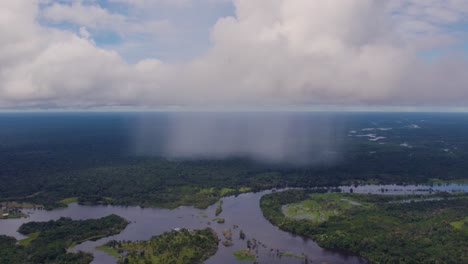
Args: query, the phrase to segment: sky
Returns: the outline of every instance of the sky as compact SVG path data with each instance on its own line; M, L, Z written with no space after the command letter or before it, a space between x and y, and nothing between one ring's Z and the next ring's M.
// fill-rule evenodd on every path
M0 8L0 109L133 109L238 108L325 109L342 107L384 109L445 108L464 109L468 102L468 1L464 0L176 0L1 0Z

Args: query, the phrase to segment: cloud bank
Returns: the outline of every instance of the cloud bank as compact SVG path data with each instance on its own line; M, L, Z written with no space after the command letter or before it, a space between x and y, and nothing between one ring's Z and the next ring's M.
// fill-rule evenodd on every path
M461 106L468 104L468 64L465 44L467 37L468 2L463 0L407 0L382 1L378 0L330 0L326 1L296 0L234 0L235 12L233 16L219 18L211 30L211 45L206 52L186 61L166 62L157 58L147 58L134 63L127 62L118 51L96 44L89 30L113 29L123 35L158 37L160 33L171 29L171 21L148 20L136 21L127 14L108 9L91 0L71 1L67 3L44 0L8 0L0 2L0 108L71 108L117 106L141 106L156 107L179 106L234 106L238 105L273 106L329 104L336 105L428 105ZM158 4L169 5L168 1L115 0L111 1L132 8L158 8ZM72 23L78 30L40 23L39 19L56 23ZM196 1L177 1L176 9L196 5Z

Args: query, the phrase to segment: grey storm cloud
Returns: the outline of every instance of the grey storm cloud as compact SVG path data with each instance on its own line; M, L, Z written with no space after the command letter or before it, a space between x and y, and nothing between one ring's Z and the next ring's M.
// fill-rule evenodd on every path
M431 105L462 106L468 102L468 65L465 52L457 48L467 35L463 30L446 30L450 25L465 22L468 15L468 2L463 0L402 1L358 0L234 0L235 13L232 17L221 17L211 29L211 45L207 51L193 59L181 62L167 62L151 58L128 64L117 51L95 45L86 27L103 27L116 24L123 34L141 33L146 30L156 33L171 27L169 21L147 21L139 23L98 6L80 1L66 7L55 4L44 10L39 5L52 1L38 0L4 0L0 4L0 108L49 107L141 106L162 107L166 106L249 105L299 105L322 104L345 105ZM49 27L37 21L39 16L56 21L70 21L82 27L77 33L64 29ZM149 1L114 0L143 9ZM453 47L440 56L425 57L424 52ZM195 1L184 1L177 6L196 5Z

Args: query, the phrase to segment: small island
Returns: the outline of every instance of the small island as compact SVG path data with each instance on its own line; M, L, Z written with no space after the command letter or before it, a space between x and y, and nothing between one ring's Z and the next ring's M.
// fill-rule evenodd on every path
M202 263L217 252L219 240L215 232L210 228L199 230L178 229L178 228L158 236L154 236L150 240L133 242L127 241L110 241L104 245L95 248L119 258L119 264L128 263Z
M19 241L12 237L0 235L0 263L20 264L39 263L64 263L89 264L93 259L92 254L83 252L73 253L67 252L67 249L71 248L78 244L82 243L89 240L95 240L120 233L127 226L128 222L122 217L115 215L110 215L99 219L77 220L63 217L55 221L41 222L31 222L21 225L18 231L27 237Z
M218 224L222 224L225 223L225 219L223 218L215 218L211 221L218 223Z

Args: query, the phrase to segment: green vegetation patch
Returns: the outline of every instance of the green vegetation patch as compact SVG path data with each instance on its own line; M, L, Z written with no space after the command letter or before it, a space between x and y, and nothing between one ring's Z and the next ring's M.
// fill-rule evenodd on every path
M465 229L466 225L465 221L468 214L468 194L458 194L428 195L426 200L422 200L420 196L410 196L347 194L316 194L325 190L292 190L262 196L261 205L264 216L275 225L286 231L312 238L321 246L327 248L352 252L367 258L374 263L467 263L468 232L459 232ZM307 208L314 208L310 211L322 210L322 202L326 208L338 208L339 212L322 222L306 219L296 219L285 215L283 206L289 204L299 204ZM362 206L347 205L343 202L358 202ZM404 202L408 200L414 200L418 202ZM326 196L330 198L327 203Z
M177 231L166 232L159 236L153 236L150 240L146 241L131 242L125 241L110 241L103 246L107 248L105 252L108 252L110 247L112 253L117 252L119 259L119 264L124 263L172 263L179 264L189 263L200 264L207 259L215 254L218 248L218 238L215 232L209 228L201 230L196 230L192 231L185 229L181 229Z
M458 230L463 230L463 231L468 233L468 217L465 217L464 219L456 221L451 222L450 225L454 228Z
M215 195L216 193L216 191L214 187L210 188L205 188L200 190L199 193L200 194L211 195Z
M222 208L223 202L221 201L219 201L217 205L216 212L215 210L215 214L217 217L220 213L221 214L223 209Z
M213 221L219 224L225 223L225 219L223 218L214 218Z
M248 249L243 249L245 250L239 250L232 253L236 258L237 260L244 261L248 261L255 262L256 260L255 254L252 250Z
M458 229L462 229L462 228L464 224L464 220L459 220L461 221L455 221L450 223L454 228Z
M59 203L63 204L67 204L76 203L78 202L78 197L68 197L70 198L66 198L59 201Z
M233 242L230 240L225 240L221 243L226 247L229 247L233 245Z
M30 244L32 240L36 239L39 236L40 232L33 232L35 233L30 233L27 237L18 241L18 244L24 246L26 246Z
M221 198L222 197L232 194L235 194L236 192L236 190L231 188L223 188L220 191Z
M113 248L110 247L106 245L102 245L100 246L95 246L96 250L102 251L108 254L117 258L120 258L120 254Z
M252 188L248 187L240 187L239 190L240 193L245 193L253 191L252 190Z
M291 257L301 259L305 259L305 256L303 255L298 255L288 252L279 252L279 256L284 257Z

